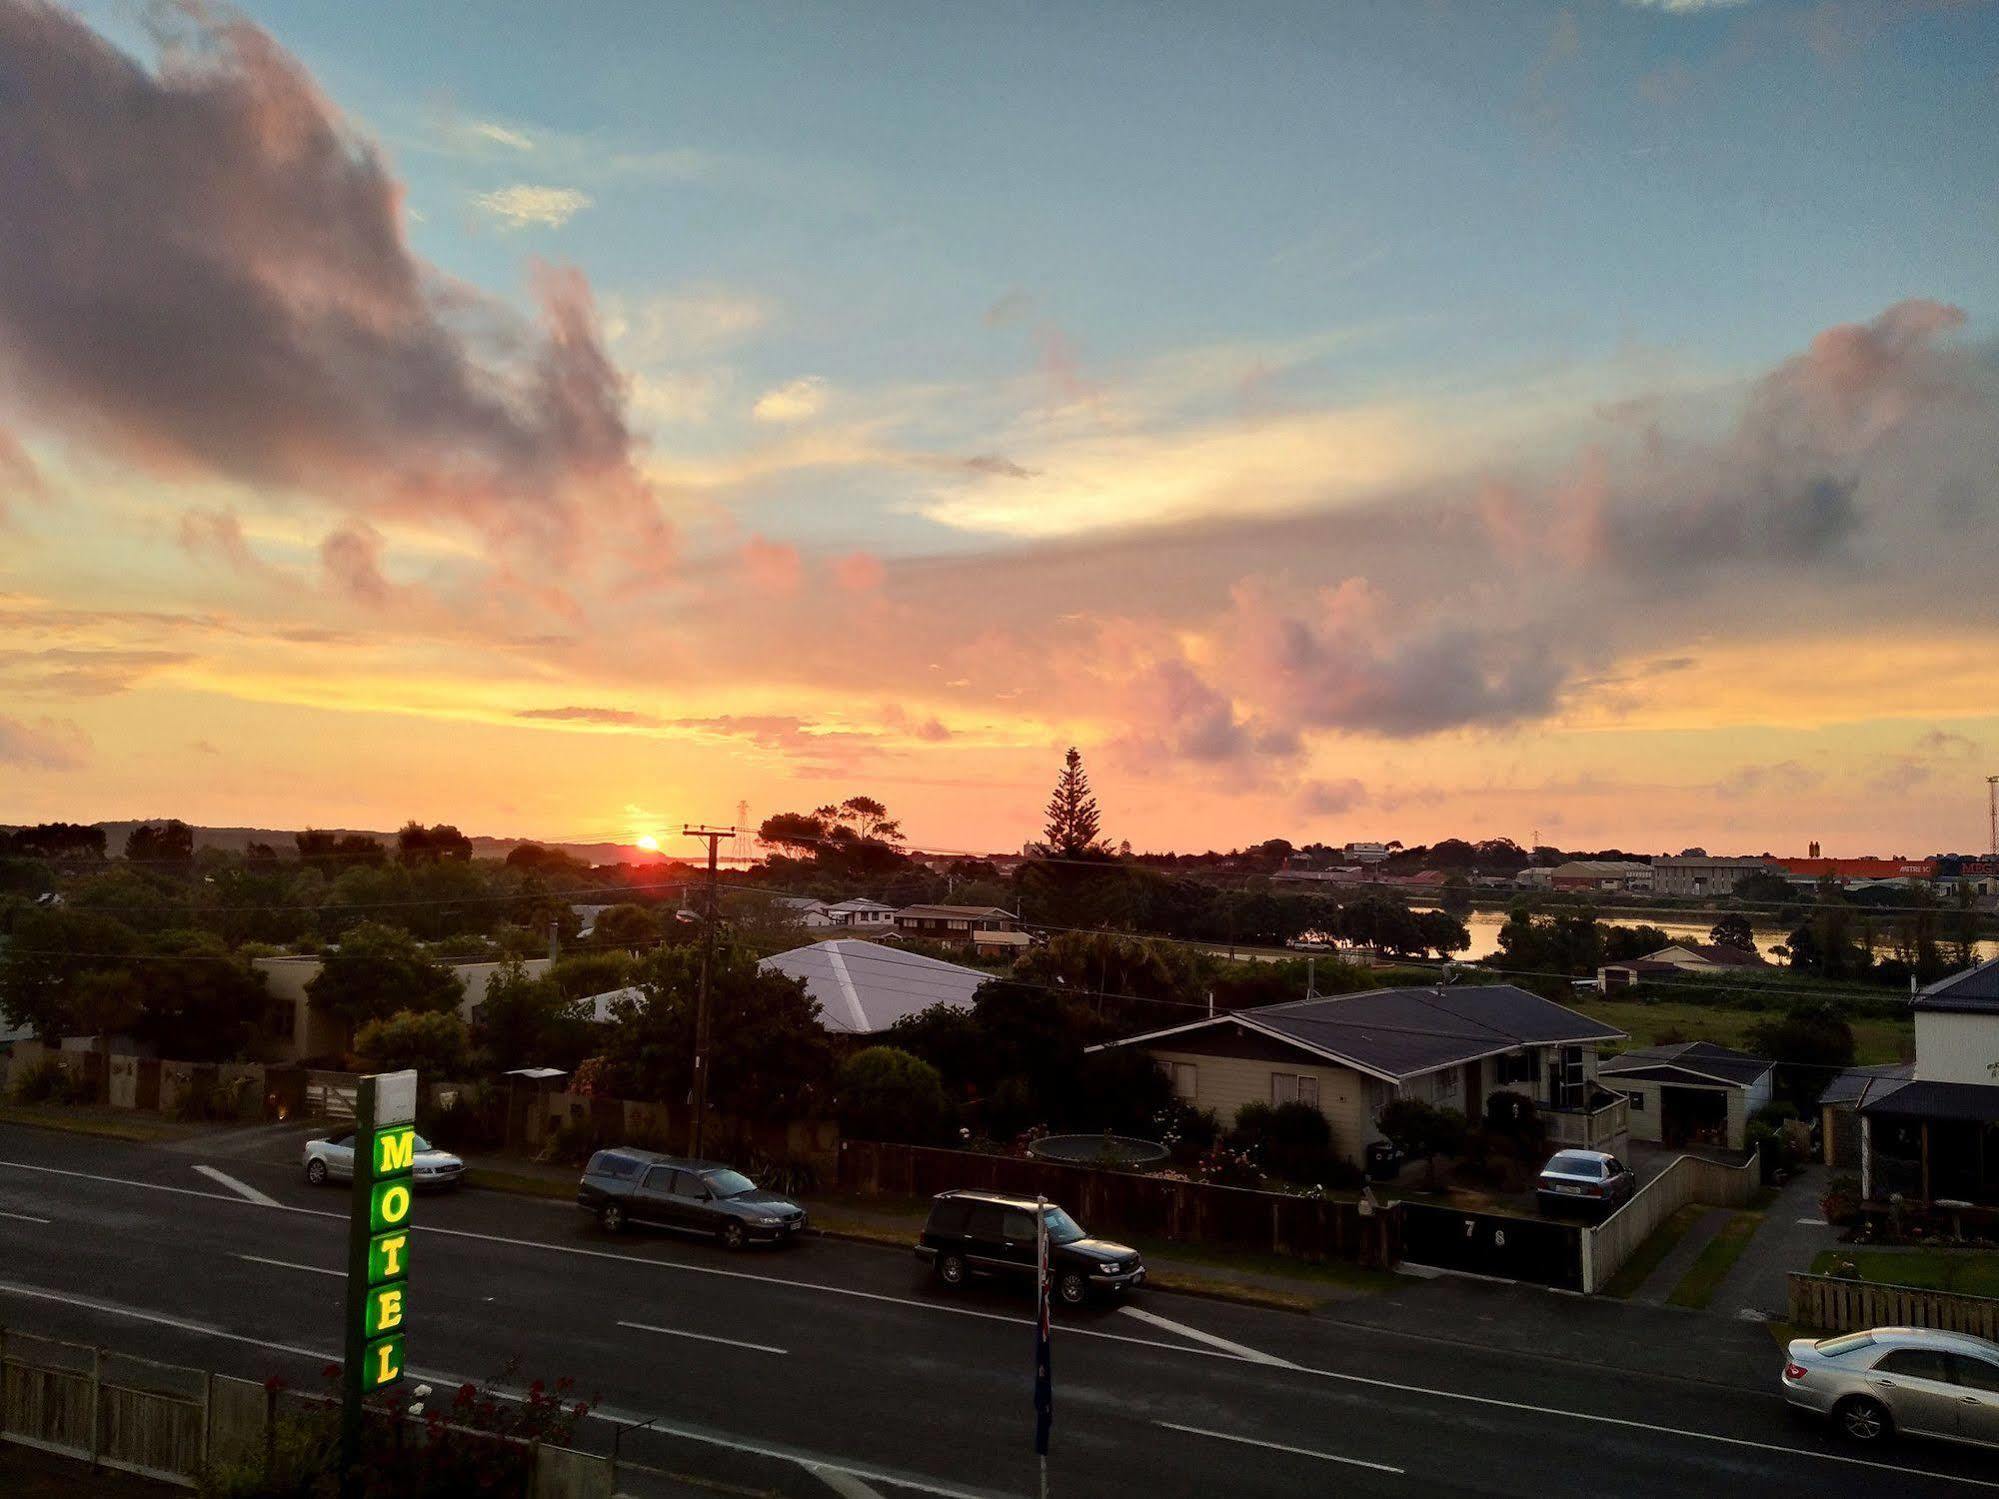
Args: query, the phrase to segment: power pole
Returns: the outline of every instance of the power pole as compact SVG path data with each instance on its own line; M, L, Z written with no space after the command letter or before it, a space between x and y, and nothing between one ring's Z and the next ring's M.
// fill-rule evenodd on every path
M1989 852L1994 858L1999 858L1999 775L1989 775L1987 779L1988 789L1988 830Z
M718 847L721 840L735 837L736 828L717 828L702 826L683 826L683 835L705 840L708 846L708 872L702 953L698 988L692 1098L693 1118L691 1133L690 1158L701 1159L705 1119L710 1041L710 975L713 963L717 900Z

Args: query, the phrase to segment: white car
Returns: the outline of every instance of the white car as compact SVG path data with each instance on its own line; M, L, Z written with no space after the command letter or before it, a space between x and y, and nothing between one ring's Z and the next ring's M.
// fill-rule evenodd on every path
M352 1181L355 1137L351 1133L335 1139L319 1138L307 1142L304 1148L304 1172L307 1183L317 1186L332 1181ZM447 1189L459 1185L465 1165L459 1157L433 1147L420 1136L414 1139L413 1174L417 1188Z

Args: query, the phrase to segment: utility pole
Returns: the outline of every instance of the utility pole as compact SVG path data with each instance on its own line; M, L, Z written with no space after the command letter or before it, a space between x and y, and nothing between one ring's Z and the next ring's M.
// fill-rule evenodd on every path
M735 837L735 827L718 828L702 826L683 826L683 835L705 840L708 846L708 872L702 953L698 988L692 1096L693 1119L691 1133L690 1158L701 1160L706 1110L710 1044L710 975L713 964L717 900L718 847L721 840Z
M1999 775L1988 775L1988 830L1989 852L1994 858L1999 858Z

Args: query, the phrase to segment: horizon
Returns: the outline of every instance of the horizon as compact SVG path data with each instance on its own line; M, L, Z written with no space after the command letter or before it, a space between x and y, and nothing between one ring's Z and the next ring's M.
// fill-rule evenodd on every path
M580 20L523 7L484 31L434 2L358 24L341 9L0 2L0 159L14 165L16 231L0 243L0 813L23 824L142 804L200 826L287 827L311 804L334 826L564 827L561 843L618 843L870 793L942 849L1015 849L1035 835L1065 747L1081 746L1111 839L1151 849L1456 837L1575 847L1986 851L1986 776L1999 771L1999 622L1983 535L1999 520L1998 8L1701 1L1380 7L1274 3L1250 15L1171 15L1110 3L1058 13L601 7Z

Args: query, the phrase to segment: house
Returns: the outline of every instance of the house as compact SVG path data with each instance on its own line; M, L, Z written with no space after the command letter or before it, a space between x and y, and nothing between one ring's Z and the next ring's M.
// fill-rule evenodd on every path
M801 926L809 930L828 929L837 924L832 917L827 903L814 898L788 895L780 895L772 898L774 906L781 912L789 916Z
M1033 943L1029 933L1016 930L977 930L972 933L971 945L975 953L982 955L1016 956L1026 951Z
M975 932L1017 931L1019 920L1013 913L992 906L915 905L896 911L894 921L895 932L901 936L971 946Z
M1652 860L1653 892L1660 895L1687 896L1732 895L1738 883L1753 874L1783 873L1775 860L1759 856L1710 856L1703 853L1662 857Z
M1999 1206L1999 959L1993 959L1927 985L1910 999L1915 1021L1915 1060L1907 1080L1882 1080L1856 1105L1861 1124L1862 1197L1883 1204L1896 1197L1923 1204Z
M828 905L826 910L834 927L887 931L893 927L896 907L864 898L853 898Z
M1747 1121L1771 1101L1773 1062L1703 1041L1636 1049L1604 1060L1597 1069L1600 1082L1628 1097L1631 1138L1673 1147L1704 1145L1735 1151L1745 1150Z
M1755 949L1717 943L1677 942L1642 957L1602 966L1598 970L1599 987L1606 993L1635 985L1649 975L1722 972L1730 970L1769 967L1767 961Z
M645 991L639 986L626 986L584 997L575 1003L576 1012L584 1019L600 1025L609 1024L615 1019L617 1008L625 1004L638 1005L645 1002Z
M1391 1100L1412 1097L1479 1117L1491 1092L1503 1089L1524 1093L1540 1105L1551 1143L1624 1152L1628 1147L1626 1098L1597 1087L1597 1053L1601 1043L1623 1039L1622 1032L1512 985L1498 984L1446 988L1387 988L1350 995L1319 997L1221 1014L1093 1048L1140 1047L1170 1076L1176 1098L1230 1122L1245 1103L1308 1103L1328 1117L1335 1151L1354 1164L1363 1164L1367 1145L1381 1138L1377 1117Z
M1378 842L1349 842L1343 846L1343 854L1350 862L1358 864L1374 864L1383 862L1390 857L1390 850L1385 843Z
M306 989L325 967L321 958L306 956L273 956L254 959L254 966L264 974L270 1003L266 1028L265 1061L294 1063L304 1058L339 1057L352 1049L352 1031L341 1019L311 1004ZM507 965L498 961L445 964L464 990L457 1013L470 1024L476 1007L483 1002L488 982ZM522 965L530 977L541 977L552 966L549 958L526 959Z
M1549 873L1549 888L1558 891L1649 891L1654 887L1652 865L1630 861L1608 860L1574 860L1555 866Z
M1846 1171L1857 1172L1861 1169L1861 1125L1859 1108L1875 1094L1909 1080L1913 1075L1913 1062L1855 1066L1835 1075L1818 1098L1822 1126L1821 1141L1824 1164Z
M803 980L809 993L821 1005L821 1025L833 1033L869 1036L888 1030L896 1021L940 1003L969 1010L976 992L992 979L992 974L862 939L844 938L810 944L764 959L758 966L765 973L778 973Z

